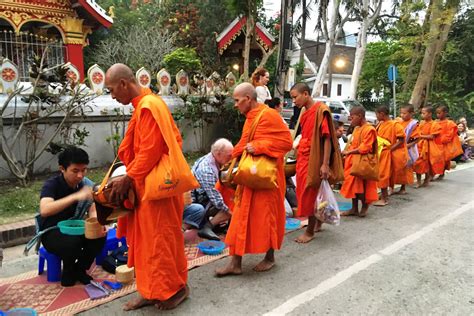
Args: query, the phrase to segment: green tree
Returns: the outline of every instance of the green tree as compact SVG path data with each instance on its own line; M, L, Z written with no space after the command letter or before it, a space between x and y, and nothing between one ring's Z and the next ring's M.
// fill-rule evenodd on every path
M179 48L164 56L163 61L166 68L172 75L176 74L182 69L189 73L195 73L201 71L201 62L199 58L196 53L195 49L191 48Z

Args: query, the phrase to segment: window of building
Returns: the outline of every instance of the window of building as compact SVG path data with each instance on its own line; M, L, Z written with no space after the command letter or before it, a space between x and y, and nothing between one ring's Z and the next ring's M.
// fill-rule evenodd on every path
M324 83L326 84L323 84L323 96L328 96L328 84Z
M337 87L337 96L341 96L342 94L342 84L338 84Z

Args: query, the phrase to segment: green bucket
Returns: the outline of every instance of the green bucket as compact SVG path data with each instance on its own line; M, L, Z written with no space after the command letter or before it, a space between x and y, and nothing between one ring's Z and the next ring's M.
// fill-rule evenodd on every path
M83 220L66 220L58 223L58 227L59 227L61 233L68 235L84 235L85 231L85 221Z

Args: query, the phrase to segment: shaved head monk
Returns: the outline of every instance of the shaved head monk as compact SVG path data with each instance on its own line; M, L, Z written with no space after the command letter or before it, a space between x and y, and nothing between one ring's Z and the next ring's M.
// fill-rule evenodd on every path
M184 206L182 195L156 200L142 200L145 188L145 178L158 163L162 155L168 152L168 148L163 137L160 127L172 130L180 146L183 141L168 108L161 98L148 92L143 91L136 81L132 71L128 66L121 64L115 64L106 71L105 84L111 94L112 98L125 105L132 103L134 110L126 134L120 146L118 153L120 160L126 165L127 175L120 180L112 183L112 196L121 199L133 184L139 201L138 207L126 216L119 219L118 236L125 236L129 247L128 266L135 268L138 297L130 301L124 306L124 310L132 310L147 305L155 304L158 309L172 309L181 303L189 294L189 290L187 286L187 262L184 251L184 237L181 230ZM158 121L154 117L168 117Z
M406 177L405 170L408 158L408 153L405 144L405 139L406 135L403 126L396 120L390 120L389 109L387 106L381 105L376 110L377 121L379 122L376 127L377 132L377 136L384 139L387 145L384 145L379 157L379 177L378 186L381 190L381 198L372 205L377 206L384 206L388 204L388 188L391 187L393 189L396 184L406 184Z
M366 180L360 177L351 175L351 171L353 163L354 155L361 154L376 153L377 143L377 134L375 128L366 121L365 116L365 109L361 106L354 106L350 111L351 125L355 127L352 136L352 140L348 148L341 153L345 156L344 175L344 181L340 192L343 197L352 199L352 209L348 212L342 213L341 216L346 216L357 215L360 217L365 217L368 211L369 205L378 199L377 190L377 181L373 180ZM360 213L358 205L360 199L362 206Z
M277 112L270 109L265 105L257 102L257 95L254 87L248 83L242 83L235 88L233 95L235 106L246 118L240 141L234 148L233 157L240 157L244 151L252 155L264 155L276 159L278 171L277 180L278 187L273 189L257 190L244 185L238 185L235 194L235 204L233 210L232 218L225 241L229 245L231 258L229 263L224 267L216 270L216 276L237 275L242 274L242 255L247 254L265 253L264 259L254 267L255 271L266 271L271 269L275 264L274 250L281 247L285 230L285 210L284 206L285 184L285 179L283 163L284 156L292 147L292 139L288 128ZM252 129L252 122L263 112L256 126L254 137L249 141L249 135Z

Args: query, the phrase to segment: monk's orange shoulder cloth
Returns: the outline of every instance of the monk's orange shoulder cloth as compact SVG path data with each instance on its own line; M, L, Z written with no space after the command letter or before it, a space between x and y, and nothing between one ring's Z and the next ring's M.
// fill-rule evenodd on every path
M324 156L324 139L321 134L321 126L325 117L326 117L330 132L331 146L331 152L329 165L331 172L329 182L333 184L342 181L344 178L344 172L341 153L338 149L339 145L336 135L331 113L328 106L320 101L316 106L319 105L317 113L315 117L316 122L315 122L312 136L310 153L308 165L308 173L306 183L306 187L319 188L321 182L320 171Z

